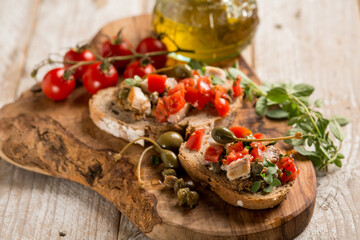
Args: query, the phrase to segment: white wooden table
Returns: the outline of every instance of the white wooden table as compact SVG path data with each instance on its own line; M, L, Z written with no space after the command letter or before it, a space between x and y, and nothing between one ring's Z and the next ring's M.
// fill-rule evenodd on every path
M310 83L316 87L315 97L324 99L323 111L326 115L341 114L351 118L351 123L344 128L347 135L342 152L347 156L341 169L332 167L327 175L317 177L318 190L314 214L309 226L297 239L353 239L360 238L360 187L358 183L360 176L359 146L360 142L360 32L359 3L355 0L258 0L261 23L254 41L244 52L244 56L263 81L288 81ZM145 239L146 237L135 227L110 203L96 193L78 184L25 171L0 160L0 239ZM155 0L87 0L75 1L53 0L1 0L0 5L0 102L1 106L15 99L20 93L35 83L28 75L34 65L46 57L49 52L61 52L79 42L90 39L105 23L119 18L151 12Z

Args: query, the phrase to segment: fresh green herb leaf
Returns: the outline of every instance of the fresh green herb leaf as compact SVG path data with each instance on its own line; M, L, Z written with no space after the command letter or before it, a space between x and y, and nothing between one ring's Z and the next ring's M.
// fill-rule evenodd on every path
M292 171L285 170L286 176L289 177L292 173Z
M251 187L250 191L254 193L258 191L259 190L261 185L261 181L257 181L253 182L253 183Z
M229 68L227 72L228 72L229 76L234 80L240 75L241 75L242 72L239 70L235 68Z
M306 150L303 146L294 146L294 149L302 155L305 156L316 156L319 154L315 151L310 151Z
M344 139L344 134L338 122L334 120L333 120L331 121L330 122L329 127L331 132L334 136L337 139L342 142Z
M220 77L216 76L210 76L211 78L211 83L214 85L223 85L224 83L224 82Z
M271 110L266 113L266 116L273 119L279 119L288 118L289 113L281 109L273 109L275 110Z
M265 174L267 175L263 178L264 180L267 184L271 184L273 181L273 175L271 174Z
M204 66L206 65L202 62L191 59L187 64L193 69L196 70L202 69L203 65Z
M257 101L255 107L256 113L260 116L265 116L266 113L268 109L267 102L267 100L265 96L261 96Z
M275 187L278 186L282 185L281 184L280 180L278 178L274 178L272 184L271 185Z
M319 108L322 107L322 100L321 99L317 99L317 101L316 99L314 103L315 107Z
M314 87L308 84L300 83L302 84L297 84L293 87L294 91L292 94L295 96L300 97L305 97L309 96L313 93L314 89Z
M141 78L137 75L135 75L134 78L129 78L125 79L125 83L130 86L139 86L142 81L143 81L142 78Z
M281 103L285 101L289 98L289 96L285 88L281 87L276 87L267 92L267 98L277 103Z
M270 185L266 187L265 187L263 191L267 193L269 193L273 190L274 186Z
M272 174L271 175L276 173L277 171L278 170L274 167L269 167L266 169L266 173L268 174Z
M331 116L330 120L334 120L338 122L340 126L344 126L348 124L350 121L348 118L336 115L332 117Z

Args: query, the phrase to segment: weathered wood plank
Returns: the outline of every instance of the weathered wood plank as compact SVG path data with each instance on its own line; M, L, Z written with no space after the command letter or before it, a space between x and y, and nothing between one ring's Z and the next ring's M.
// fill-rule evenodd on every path
M323 99L325 104L322 109L328 117L334 114L344 115L351 118L352 122L344 129L347 135L342 151L346 156L342 169L330 168L330 172L326 175L319 175L317 181L318 187L317 202L313 217L308 227L298 239L323 239L354 239L360 236L360 224L359 220L360 200L358 193L360 188L355 182L359 174L356 170L360 165L356 157L359 153L359 103L359 79L360 73L359 69L360 59L359 51L360 43L360 25L357 1L291 1L281 0L273 1L259 0L261 22L255 43L255 54L256 72L263 81L305 82L315 86L315 97Z
M75 2L63 1L49 1L41 2L38 12L34 10L37 5L30 1L19 2L7 1L1 1L0 6L1 16L0 23L8 23L0 31L2 37L0 41L2 52L0 56L1 65L0 70L1 79L0 88L5 90L0 97L0 105L9 102L35 82L28 75L36 63L47 56L51 52L65 52L67 47L70 47L79 42L91 39L101 26L108 22L125 16L141 14L145 8L148 12L151 7L151 2L145 4L140 0L134 1L130 4L126 4L126 1L96 1L84 0ZM120 214L114 206L92 191L77 184L28 172L9 165L3 161L0 161L0 239L49 239L58 238L61 231L70 239L116 239L118 234ZM29 25L32 21L37 24L33 30ZM18 80L15 84L12 80L15 73ZM34 37L27 37L32 31ZM141 3L146 7L140 8Z

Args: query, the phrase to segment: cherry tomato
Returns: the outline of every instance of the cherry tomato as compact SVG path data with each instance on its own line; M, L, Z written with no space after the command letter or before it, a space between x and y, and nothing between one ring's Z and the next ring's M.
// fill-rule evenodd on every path
M112 86L115 86L118 80L118 75L117 71L113 65L111 64L109 65L107 70L102 70L101 62L99 62L89 66L83 77L83 84L87 91L92 94L95 94L98 90Z
M282 174L280 174L279 178L282 183L286 183L290 181L295 180L299 171L296 167L293 161L291 161L285 165L283 169Z
M230 108L229 106L229 102L225 99L220 97L216 98L215 99L214 104L217 111L220 116L223 117L227 116L228 113Z
M251 130L248 129L244 127L231 127L230 130L231 131L234 133L237 138L243 138L247 136L252 134Z
M155 92L162 93L166 90L165 89L166 76L159 75L155 74L151 74L147 76L148 82L148 90L151 92Z
M103 43L101 51L101 55L104 57L123 56L127 56L133 54L131 50L129 50L133 47L131 45L126 39L122 38L113 37L113 39L109 40L107 40ZM120 72L125 69L125 67L132 61L130 60L120 60L122 61L117 61L113 62L113 64L118 71Z
M223 151L223 147L218 145L212 145L214 146L209 146L206 150L204 155L204 159L207 161L214 162L218 162L221 155Z
M136 50L137 53L145 53L159 51L167 51L167 49L166 45L159 40L159 39L151 37L147 37L141 41L140 42L137 47ZM156 56L149 58L151 59L153 63L152 64L157 68L161 68L165 66L167 59L167 55L158 55L160 56Z
M211 91L211 81L209 77L199 77L197 81L197 88L201 94L206 95L210 95Z
M169 115L168 111L163 100L160 98L159 97L157 104L157 105L154 111L153 110L153 115L159 123L160 122L166 122Z
M237 97L243 95L243 90L240 85L241 81L241 77L240 79L235 80L232 87L233 89L233 97Z
M140 76L138 77L143 77L149 74L150 74L156 70L154 66L152 64L148 64L144 66L142 66L141 62L138 60L128 65L124 73L124 78L132 78L136 75Z
M243 144L240 140L239 142L232 144L228 146L228 152L234 151L235 152L241 152L243 149Z
M94 61L97 59L96 58L92 52L87 49L81 50L76 48L72 48L65 54L64 58L64 62L67 61ZM74 74L75 79L77 80L81 80L83 75L87 69L89 65L84 65L77 68ZM66 64L64 65L66 69L72 66L72 64Z
M200 76L199 72L196 70L192 70L193 76Z
M212 97L201 94L199 90L197 88L191 87L187 87L186 90L185 96L186 102L188 102L193 106L199 110L202 110L205 106L210 100L210 98Z
M64 68L57 68L50 70L44 77L42 83L42 90L45 95L49 98L53 100L63 100L74 90L76 81L75 82L75 77L72 75L67 79L64 78L64 74L65 70Z
M262 133L257 133L253 135L255 137L253 138L259 139L263 139L264 137Z
M185 105L186 103L184 95L184 93L178 91L169 96L165 96L163 99L163 100L168 111L172 114L179 112Z
M203 137L205 133L205 129L201 129L194 131L190 136L186 143L186 146L190 149L199 151L201 147L202 137Z

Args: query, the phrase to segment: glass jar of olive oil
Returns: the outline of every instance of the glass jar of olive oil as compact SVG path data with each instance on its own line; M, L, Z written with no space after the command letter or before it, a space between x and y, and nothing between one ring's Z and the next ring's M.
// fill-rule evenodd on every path
M235 58L239 53L251 40L256 30L258 24L257 5L255 0L157 0L154 10L153 17L153 26L156 33L164 36L163 40L169 50L176 50L177 46L183 49L196 51L193 53L181 53L181 55L197 60L209 63L222 61Z

